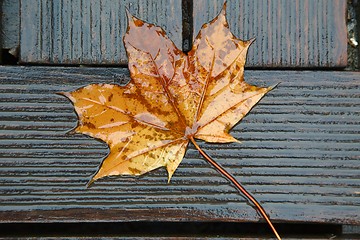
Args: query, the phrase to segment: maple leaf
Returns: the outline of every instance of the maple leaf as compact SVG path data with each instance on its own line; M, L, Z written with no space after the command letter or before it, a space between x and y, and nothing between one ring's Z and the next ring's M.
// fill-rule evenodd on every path
M253 40L245 41L238 39L230 32L225 14L226 3L219 15L209 23L203 25L193 44L191 51L186 54L179 50L160 27L145 22L128 13L128 29L123 39L128 57L131 80L126 86L111 84L92 84L72 92L62 93L72 101L79 119L76 131L104 141L109 145L110 152L90 182L109 175L140 175L161 167L166 167L169 181L183 158L188 144L192 142L202 155L221 172L221 168L199 148L194 139L200 139L208 142L219 143L238 142L228 132L236 123L240 121L265 94L272 89L253 86L244 81L244 69L247 51ZM228 178L236 185L236 181L230 174ZM257 204L256 200L249 194L251 201ZM224 169L223 175L228 174Z
M230 32L226 18L225 6L216 18L209 23L203 25L194 42L193 47L187 55L178 49L161 28L145 22L128 13L128 26L124 41L128 57L131 80L126 86L111 84L92 84L72 92L62 93L72 101L79 119L76 131L102 140L108 144L110 152L103 162L98 172L93 176L93 180L112 175L140 175L160 167L166 167L169 180L182 160L189 141L193 141L194 138L216 143L238 142L227 132L245 116L250 110L271 88L263 88L250 85L245 82L243 75L247 51L253 40L245 41L239 40Z

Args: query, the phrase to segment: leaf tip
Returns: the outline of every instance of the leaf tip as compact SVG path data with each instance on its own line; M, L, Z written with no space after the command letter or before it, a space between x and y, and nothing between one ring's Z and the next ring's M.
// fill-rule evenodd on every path
M68 92L56 92L55 94L62 96L69 97L67 96L71 94Z
M92 179L86 184L86 188L90 188L93 183L95 182L94 178L90 178Z
M170 184L171 179L173 175L174 171L172 171L167 167L168 176L168 180L167 183Z
M132 15L127 7L125 9L127 18L129 23L130 19L132 19L133 15Z
M145 23L144 21L138 18L130 13L129 9L126 8L126 13L128 24L127 31L128 33L129 29L137 27L142 27Z
M133 15L131 14L129 9L127 8L126 8L127 24L127 33L128 33L130 29L134 27L136 25L135 22L138 19Z
M66 134L70 135L73 134L79 133L80 132L76 129L79 127L76 127L66 132Z
M234 138L235 141L233 142L239 144L243 143L239 140Z
M270 91L277 87L280 83L281 82L279 82L275 84L269 87L268 86L268 91Z
M227 1L224 1L222 9L221 13L222 12L225 16L226 13Z
M71 101L74 102L75 100L71 93L72 92L56 92L55 94L66 97L67 98Z
M250 45L257 40L256 39L254 36L253 38L252 38L247 41L248 45Z
M227 21L226 14L227 2L225 1L221 10L217 17L214 19L221 19L222 22L224 22L226 27L228 27L228 23Z

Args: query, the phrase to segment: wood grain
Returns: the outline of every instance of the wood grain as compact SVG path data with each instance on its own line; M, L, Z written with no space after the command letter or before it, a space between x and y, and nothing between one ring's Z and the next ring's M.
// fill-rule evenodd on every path
M104 0L100 1L90 0L60 0L56 1L46 0L31 1L21 0L21 53L20 62L25 63L62 64L93 64L97 65L102 64L127 64L127 59L122 39L127 27L126 13L125 9L128 8L132 14L146 21L153 23L164 28L168 35L181 50L182 43L182 28L181 1L175 0L115 0Z
M262 0L258 1L248 0L227 0L227 17L230 28L235 35L240 38L246 40L255 37L256 40L249 50L248 57L247 66L254 67L286 67L295 68L304 67L306 68L333 67L339 68L347 66L347 30L345 21L346 17L346 0ZM194 26L194 31L193 36L195 37L202 25L215 17L221 9L224 1L222 0L199 0L194 2L193 18Z
M20 0L3 0L1 1L2 5L1 18L2 24L2 28L0 33L2 36L2 48L5 49L12 49L18 47L19 43L20 29Z
M0 180L0 222L43 222L118 221L260 221L261 219L232 186L204 161L191 145L185 157L169 185L165 169L159 169L139 178L127 177L112 177L98 181L90 189L84 186L108 152L106 145L83 135L67 133L70 129L76 126L76 116L69 101L55 93L61 91L69 91L94 82L125 82L129 80L127 70L112 68L21 67L0 67ZM208 144L199 142L203 149L239 179L244 185L263 205L275 222L311 222L349 224L360 224L359 199L360 179L359 170L360 114L359 73L354 72L272 71L245 71L247 82L264 86L280 83L278 87L268 94L231 133L243 143L239 144Z

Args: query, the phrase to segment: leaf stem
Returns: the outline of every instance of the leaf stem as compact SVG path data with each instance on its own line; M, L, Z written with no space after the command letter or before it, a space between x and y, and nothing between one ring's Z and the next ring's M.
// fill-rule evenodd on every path
M189 138L196 148L205 159L213 166L224 176L232 183L233 183L238 190L243 194L244 194L247 199L252 203L253 203L263 217L266 221L277 238L279 240L281 240L281 238L267 215L264 209L261 205L244 187L229 173L221 166L217 163L208 155L200 148L193 137Z

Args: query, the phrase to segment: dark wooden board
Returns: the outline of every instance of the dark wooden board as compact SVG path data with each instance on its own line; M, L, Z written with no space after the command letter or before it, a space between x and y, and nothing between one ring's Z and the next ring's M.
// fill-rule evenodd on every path
M185 158L169 183L164 169L157 170L138 178L126 177L114 177L100 180L87 190L85 185L108 151L105 144L80 134L66 134L76 123L76 116L69 101L55 93L61 91L70 91L93 82L123 82L128 80L128 70L116 68L17 67L16 67L0 67L0 222L36 222L121 221L261 221L261 219L232 186L204 161L191 145ZM246 79L251 83L266 86L281 82L279 86L268 94L231 133L243 143L239 144L208 144L200 142L202 148L240 180L243 184L263 205L275 222L312 222L350 224L360 224L359 198L360 180L360 107L360 73L350 72L274 71L246 71Z
M267 227L265 223L249 223L227 222L114 222L96 222L94 223L48 223L0 224L0 235L5 239L39 239L39 237L49 239L105 239L144 240L204 240L230 240L247 239L251 240L266 239L274 239L272 235L266 231ZM341 232L341 225L327 224L276 224L279 228L279 230L283 239L316 239L327 240L331 238L351 240L349 239L357 239L355 234Z
M182 42L182 20L181 1L177 0L114 0L91 1L85 0L60 0L56 1L48 0L31 1L25 0L21 0L21 37L20 43L21 47L20 62L25 63L62 64L126 64L127 59L122 39L125 33L127 25L126 14L125 9L128 8L132 14L146 21L148 21L164 28L168 35L181 50Z
M253 67L289 67L296 68L303 67L307 68L322 67L346 67L347 63L347 42L346 13L347 0L263 0L259 1L247 0L227 0L227 16L230 28L236 36L246 40L251 38L256 37L254 44L250 47L247 65ZM204 23L214 18L221 9L224 2L223 0L198 0L194 2L193 18L194 26L194 38Z

